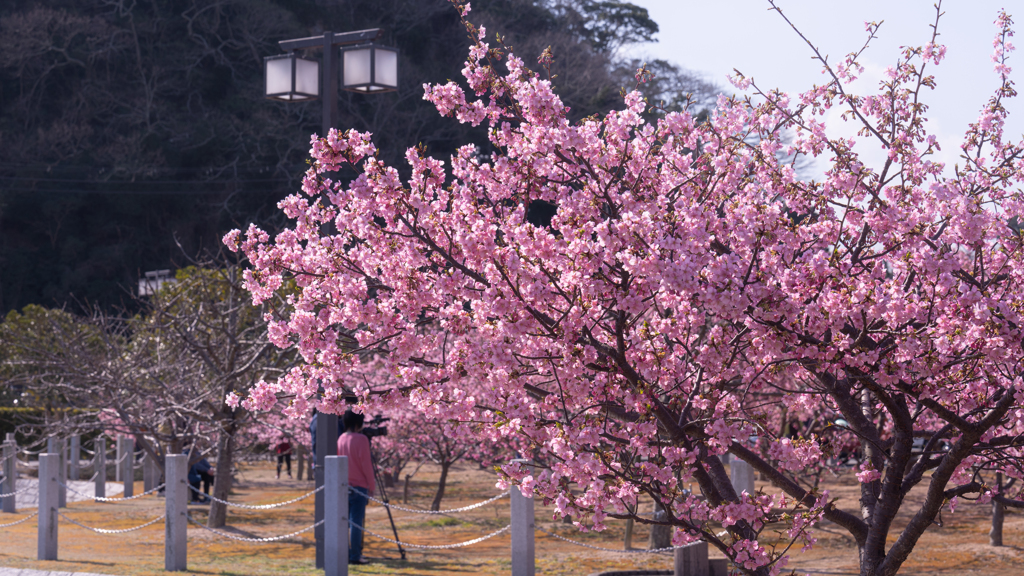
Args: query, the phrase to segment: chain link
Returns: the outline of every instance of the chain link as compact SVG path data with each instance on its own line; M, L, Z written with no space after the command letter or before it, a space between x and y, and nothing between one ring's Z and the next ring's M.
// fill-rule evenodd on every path
M85 529L102 534L119 534L126 533L142 529L158 522L166 517L166 515L162 515L141 525L135 527L124 529L104 529L87 526L78 522L58 511L59 516L69 522Z
M349 520L351 526L357 528L374 537L381 540L400 545L405 548L414 549L451 549L469 546L486 540L499 535L507 531L511 528L511 523L496 531L481 537L468 541L459 543L443 545L421 545L397 541L371 531Z
M0 528L4 528L14 526L25 522L38 515L38 511L34 512L28 516L12 523L4 524L0 524Z
M273 509L294 503L304 499L321 491L325 488L325 484L314 490L296 498L286 501L272 504L260 505L250 505L230 502L225 500L222 500L202 492L190 484L188 487L198 495L207 497L216 502L223 504L227 506L245 509L260 510Z
M312 530L321 525L326 521L322 520L314 524L300 530L292 533L274 537L256 538L250 538L237 536L216 530L198 522L189 513L188 519L197 526L218 535L229 539L246 542L261 543L278 541L293 537Z
M574 545L596 550L620 553L633 554L654 554L670 552L676 549L684 548L700 542L696 542L680 546L673 546L662 548L645 550L641 549L614 549L592 545L570 539L548 531L538 527L535 527L536 530L547 535Z
M392 509L405 512L430 515L439 515L463 512L479 508L503 498L509 495L510 491L505 492L487 500L474 504L459 508L434 511L408 508L395 505L390 503L386 503L371 496L365 495L369 500Z
M18 495L27 491L31 489L32 485L30 484L19 490L17 489L13 492L5 494L0 494L0 498L4 498Z
M128 497L116 498L111 498L88 495L78 491L60 482L57 482L64 488L80 496L102 502L122 502L137 499L156 492L165 487L163 483L149 490L139 494Z

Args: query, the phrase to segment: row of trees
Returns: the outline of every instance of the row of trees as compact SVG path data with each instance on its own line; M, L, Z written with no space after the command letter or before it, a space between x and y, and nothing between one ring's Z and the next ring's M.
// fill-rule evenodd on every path
M657 117L642 90L648 71L637 72L638 90L625 94L625 109L575 119L547 74L536 74L504 44L467 21L474 42L464 68L465 86L453 82L428 86L427 99L454 122L487 126L492 155L466 144L444 162L415 147L405 151L411 174L388 163L366 132L338 131L313 141L313 161L301 189L279 205L295 225L273 236L254 226L227 234L224 243L250 257L246 286L260 306L287 282L297 285L292 310L268 325L280 345L297 345L304 362L283 379L261 382L241 400L249 410L269 409L281 395L332 408L315 393L359 395L369 410L407 401L426 418L467 424L452 431L477 442L517 441L532 447L537 465L504 465L504 477L586 527L601 530L609 517L672 526L674 544L704 539L749 575L780 574L792 546L814 546L814 525L827 518L857 542L862 576L895 575L943 508L965 497L1024 507L1019 490L1008 495L993 477L1024 479L1024 237L1024 144L1003 133L1007 100L1016 96L1007 62L1012 21L1000 12L993 57L1000 86L967 131L956 168L933 162L936 140L925 130L925 98L936 82L927 72L946 54L936 35L924 46L906 48L874 93L853 94L848 87L861 71L857 52L823 66L826 82L795 97L759 88L740 75L734 82L757 96L722 100L706 123L688 109ZM814 480L816 469L840 456L857 458L860 499L840 502ZM755 494L735 492L719 455L746 461L773 485ZM839 109L865 139L829 138L821 117ZM822 181L801 181L793 168L800 157L817 157L829 166ZM667 514L656 521L636 513L640 495L655 500ZM379 362L390 378L378 382L361 377L370 362ZM858 152L872 146L885 151L881 165L869 166ZM903 528L893 528L898 513L910 517ZM547 218L532 217L538 204L548 208Z
M210 455L216 458L217 472L213 492L219 499L227 499L233 479L232 469L238 455L258 446L271 423L254 421L250 414L226 405L223 398L258 381L279 376L296 363L294 350L275 348L268 339L264 314L272 305L253 307L242 290L239 267L221 262L204 262L178 271L175 280L138 305L142 312L116 315L94 308L87 314L33 306L10 312L0 326L0 381L5 389L17 392L18 405L44 409L43 421L24 423L26 431L34 428L39 436L105 432L134 436L137 445L162 465L164 455L190 449L195 459ZM212 526L222 526L226 509L215 502L208 520ZM284 305L283 297L274 304Z

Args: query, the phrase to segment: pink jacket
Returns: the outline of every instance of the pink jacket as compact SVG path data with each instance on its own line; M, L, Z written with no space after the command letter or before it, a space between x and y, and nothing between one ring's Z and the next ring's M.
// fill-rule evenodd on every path
M370 496L374 495L375 483L372 464L369 439L361 433L345 432L338 438L337 449L338 456L348 456L349 485L365 488Z

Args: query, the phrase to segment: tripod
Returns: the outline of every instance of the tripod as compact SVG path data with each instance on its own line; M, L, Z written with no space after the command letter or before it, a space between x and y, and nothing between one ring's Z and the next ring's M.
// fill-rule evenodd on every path
M400 539L398 535L396 526L393 520L389 504L389 499L377 464L377 460L373 452L371 442L371 460L376 484L380 491L382 501L387 512L390 524L392 528L397 547L402 560L406 560L406 553L399 541Z

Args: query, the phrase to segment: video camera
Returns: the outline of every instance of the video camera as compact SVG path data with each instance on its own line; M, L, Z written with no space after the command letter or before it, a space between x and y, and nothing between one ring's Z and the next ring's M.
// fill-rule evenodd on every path
M378 414L372 419L366 422L361 432L369 438L381 436L387 436L388 432L387 427L382 425L383 423L388 422L391 418L385 418Z

